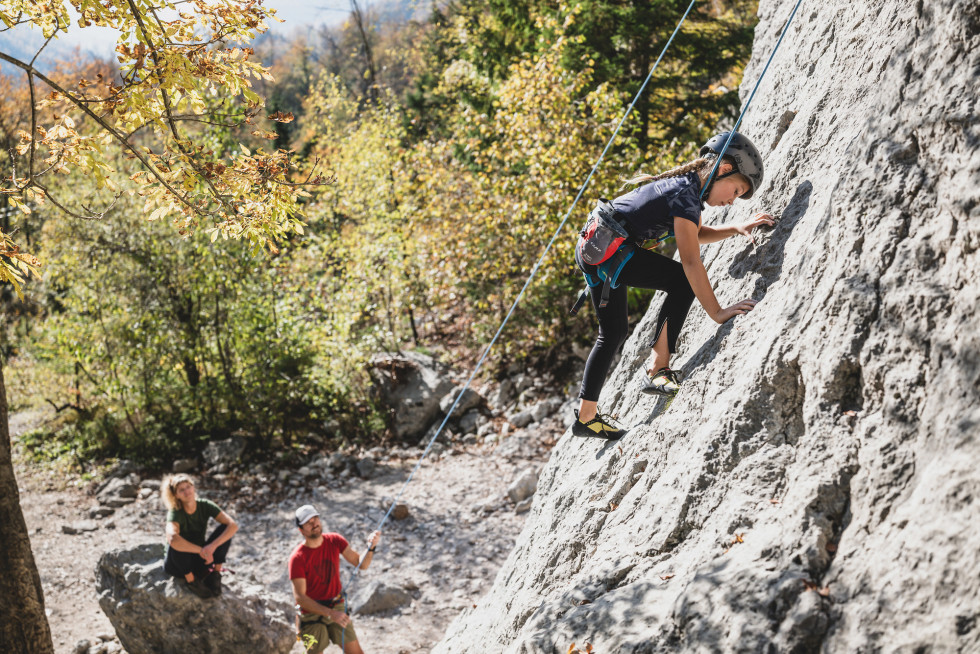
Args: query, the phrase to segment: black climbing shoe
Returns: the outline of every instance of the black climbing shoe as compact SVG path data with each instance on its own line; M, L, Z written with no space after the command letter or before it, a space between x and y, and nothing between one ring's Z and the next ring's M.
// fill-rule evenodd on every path
M218 596L222 594L222 577L221 572L217 570L214 570L204 578L203 582L207 589L211 591L214 596Z
M619 439L628 432L626 430L617 428L610 424L610 418L599 413L591 420L587 422L583 422L578 419L578 411L574 411L576 419L571 430L575 436L588 437L596 437L611 440Z
M214 595L210 589L205 585L203 580L199 578L195 578L193 582L187 582L186 580L182 580L184 587L199 597L205 599L213 597Z
M640 391L646 394L670 396L676 395L680 387L680 383L679 371L666 368L661 368L652 376L645 373L645 382Z

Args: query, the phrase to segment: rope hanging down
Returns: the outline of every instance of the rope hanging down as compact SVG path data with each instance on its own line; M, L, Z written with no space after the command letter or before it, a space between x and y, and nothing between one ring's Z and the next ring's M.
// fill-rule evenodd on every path
M557 239L625 122L642 94L694 5L696 0L691 1L643 83L622 117L602 152L578 192L573 202L549 241L507 314L459 393L438 429L428 443L422 455L390 505L376 529L380 531L407 487L455 410L461 399L485 361L553 245ZM356 580L360 567L355 567L350 582L351 586Z
M730 131L722 149L714 164L700 195L701 199L709 187L714 176L731 142L741 123L743 118L776 53L791 23L802 0L798 0L782 30L776 45L773 50L749 97L734 126Z
M469 387L485 361L554 243L557 239L626 120L644 91L662 59L694 5L696 0L691 1L633 100L628 107L602 152L578 192L572 204L546 246L504 319L462 388L433 437L429 441L423 453L376 528L380 531L388 519L392 511L455 410L465 392ZM751 103L802 1L797 1L765 66L720 153L702 190L701 197L709 186L731 141ZM360 566L356 566L353 572L348 587L352 587L360 570ZM344 595L346 600L347 590L345 586ZM345 601L345 609L349 610Z

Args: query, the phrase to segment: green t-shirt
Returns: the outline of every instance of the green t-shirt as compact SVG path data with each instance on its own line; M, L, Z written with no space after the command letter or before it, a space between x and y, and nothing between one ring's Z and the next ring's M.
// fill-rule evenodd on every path
M206 542L206 530L209 518L215 518L221 513L221 509L215 503L205 499L198 499L194 513L190 515L181 509L169 509L167 516L167 522L177 522L180 530L179 535L193 544L203 547Z

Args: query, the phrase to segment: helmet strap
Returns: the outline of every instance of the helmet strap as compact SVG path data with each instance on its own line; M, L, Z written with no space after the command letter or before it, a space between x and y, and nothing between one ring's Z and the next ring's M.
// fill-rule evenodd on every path
M738 173L739 171L733 167L729 172L719 175L715 175L705 192L705 196L709 195L714 184L718 181L734 174Z

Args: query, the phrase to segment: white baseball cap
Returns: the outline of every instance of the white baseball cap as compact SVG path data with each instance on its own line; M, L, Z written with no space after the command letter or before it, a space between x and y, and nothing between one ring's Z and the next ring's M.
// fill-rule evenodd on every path
M295 522L298 527L304 524L314 517L319 516L319 512L311 505L303 505L295 511Z

